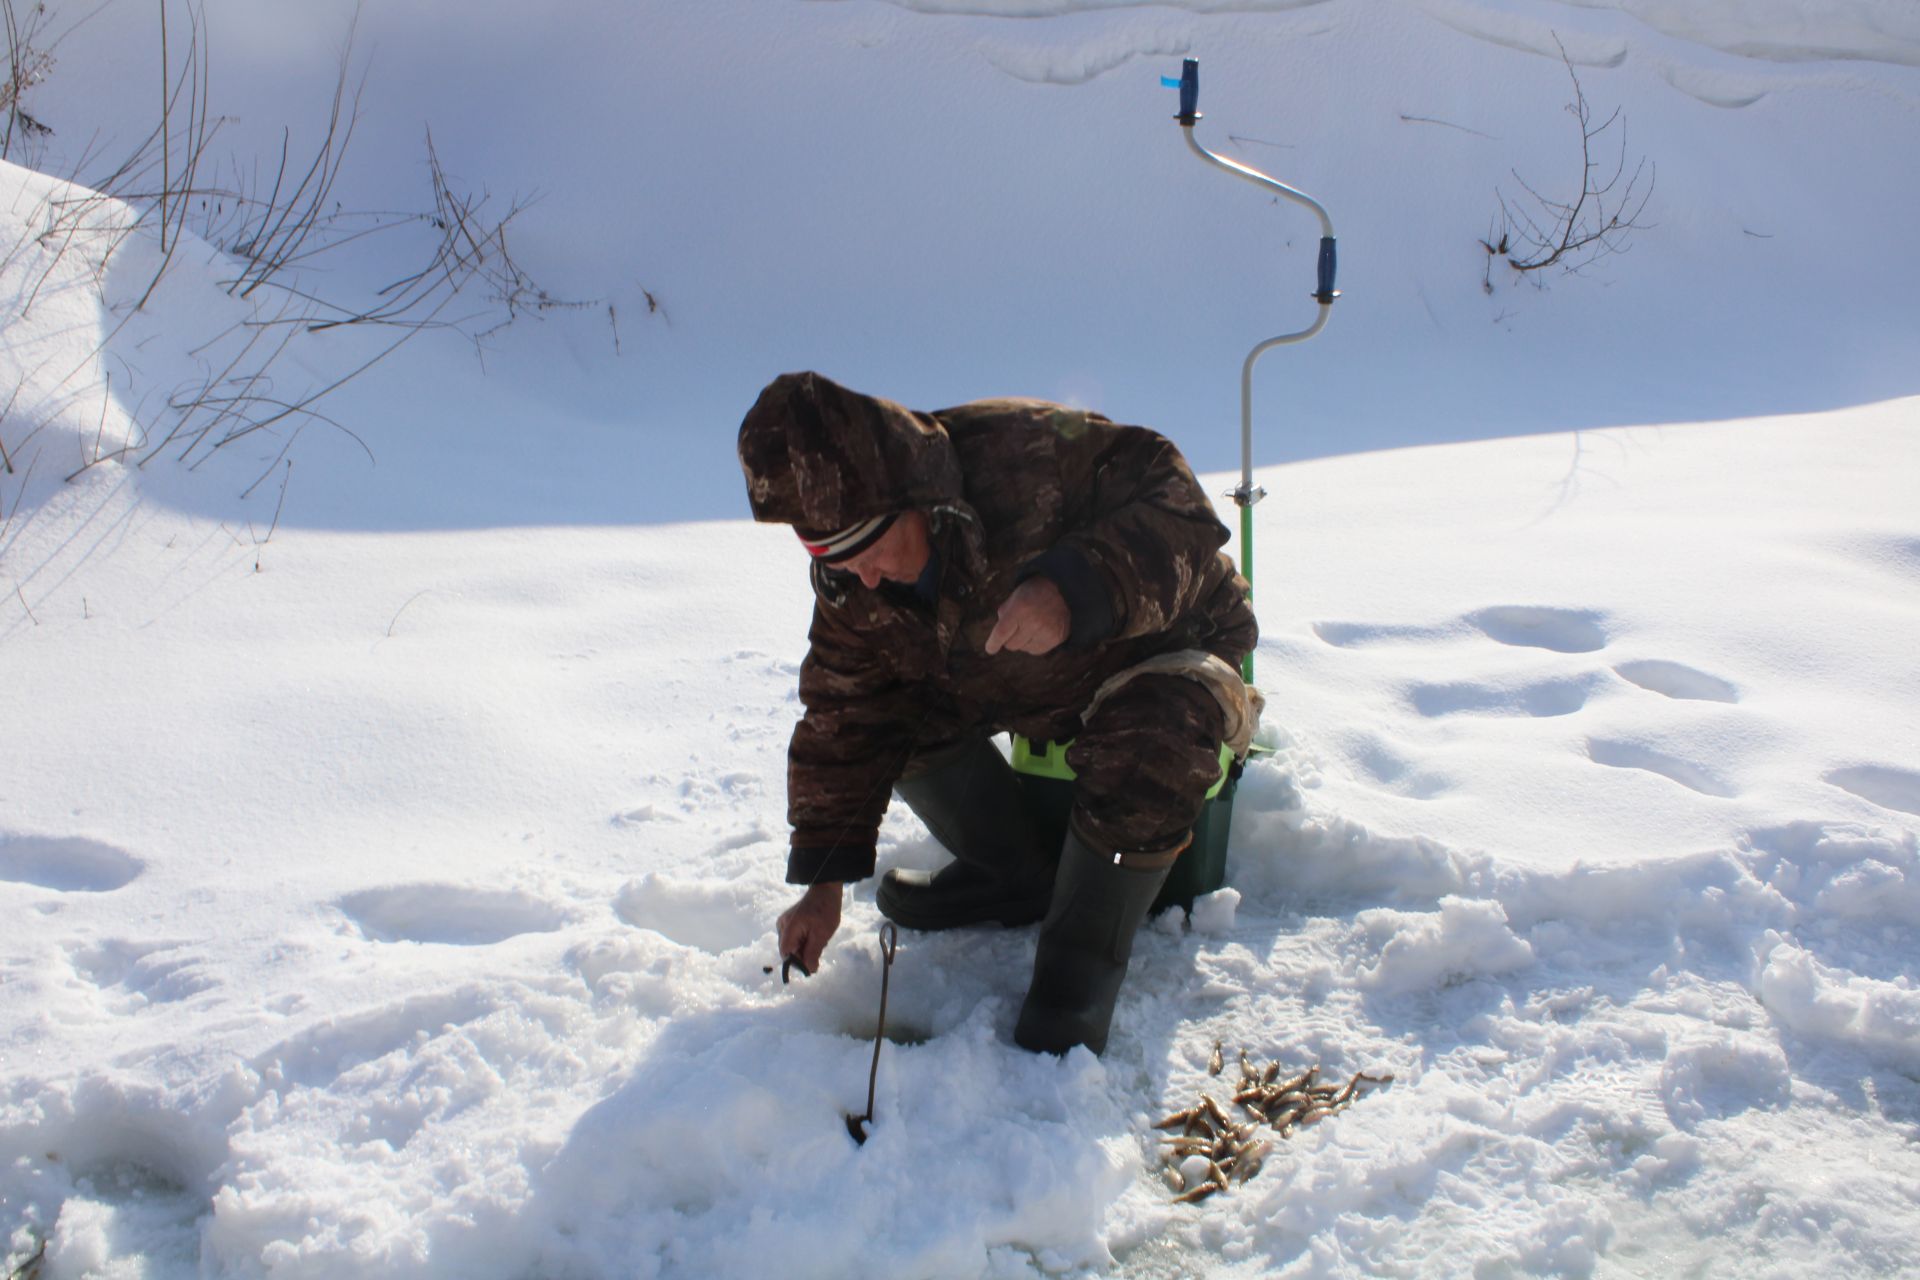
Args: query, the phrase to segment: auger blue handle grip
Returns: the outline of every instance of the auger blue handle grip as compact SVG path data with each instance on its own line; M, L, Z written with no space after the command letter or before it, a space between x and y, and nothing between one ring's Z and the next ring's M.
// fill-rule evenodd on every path
M1336 243L1334 237L1323 237L1320 242L1318 262L1318 289L1313 296L1323 304L1332 302L1339 292L1335 289L1336 266Z
M1197 101L1199 89L1199 64L1197 59L1188 58L1183 61L1183 68L1179 86L1180 92L1180 113L1178 119L1183 123L1190 123L1199 118L1197 110Z

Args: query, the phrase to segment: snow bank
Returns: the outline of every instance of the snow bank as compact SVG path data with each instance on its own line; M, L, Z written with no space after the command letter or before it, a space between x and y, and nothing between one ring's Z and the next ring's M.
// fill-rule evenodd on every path
M1508 31L1579 22L1578 9L1616 10L1666 35L1741 56L1787 62L1843 58L1920 65L1920 17L1898 0L1820 0L1816 4L1789 0L1722 0L1675 5L1671 0L1587 0L1575 6L1544 1L1496 6L1473 0L1417 0L1442 20L1467 22L1493 39ZM1159 5L1163 0L886 0L900 7L924 13L977 14L1016 18L1059 17L1075 13ZM1315 6L1326 0L1193 0L1174 6L1203 13L1226 11L1283 12Z

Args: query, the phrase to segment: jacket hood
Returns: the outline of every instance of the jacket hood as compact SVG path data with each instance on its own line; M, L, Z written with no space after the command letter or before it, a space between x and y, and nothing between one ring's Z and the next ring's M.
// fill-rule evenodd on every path
M958 459L946 431L933 415L909 410L893 402L854 392L813 371L781 375L765 388L740 425L738 452L755 520L791 524L804 534L825 535L878 515L913 508L927 509L955 502L963 489Z

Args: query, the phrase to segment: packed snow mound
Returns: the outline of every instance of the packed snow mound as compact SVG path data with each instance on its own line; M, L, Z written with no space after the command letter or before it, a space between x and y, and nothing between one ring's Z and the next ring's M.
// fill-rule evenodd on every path
M0 361L0 384L6 387L4 474L23 477L7 496L9 510L34 505L59 488L61 481L103 458L123 456L138 429L113 389L104 347L113 324L113 309L138 299L125 296L132 278L120 267L143 254L138 243L121 253L137 219L136 212L120 201L0 159L0 204L7 227L0 263L0 318L4 318L7 343ZM106 277L111 273L118 285L110 295ZM146 256L149 276L159 263Z

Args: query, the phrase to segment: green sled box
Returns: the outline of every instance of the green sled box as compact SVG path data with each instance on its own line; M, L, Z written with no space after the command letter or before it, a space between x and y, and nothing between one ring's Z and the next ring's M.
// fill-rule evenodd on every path
M1193 841L1179 858L1150 910L1154 915L1173 905L1190 910L1194 898L1221 888L1226 881L1227 855L1234 796L1242 767L1227 748L1222 748L1222 777L1211 792L1193 828ZM1013 737L1013 766L1020 779L1029 809L1050 848L1064 840L1072 803L1072 771L1065 761L1066 743L1032 744L1017 735Z

